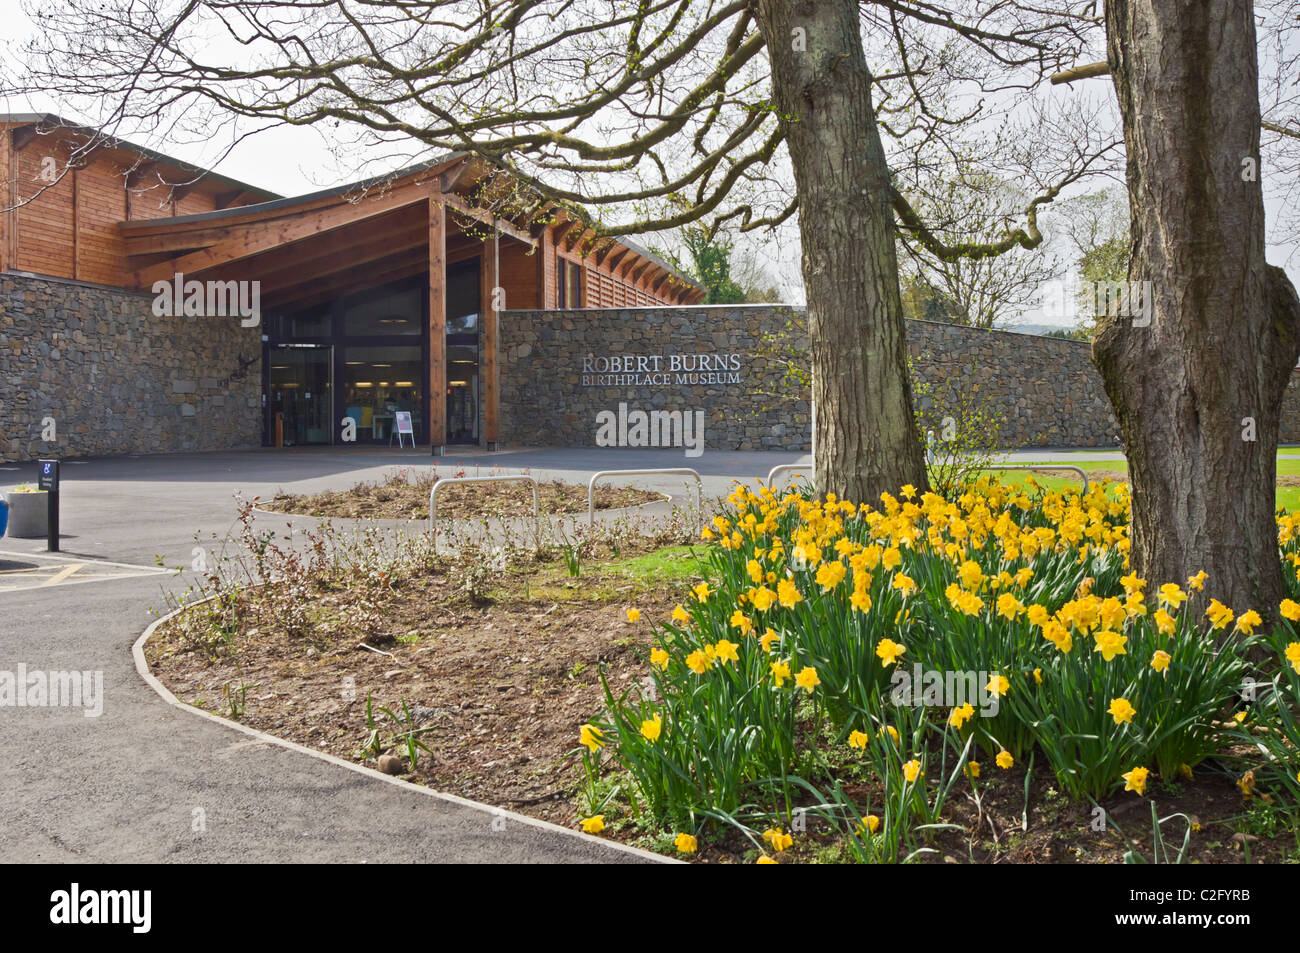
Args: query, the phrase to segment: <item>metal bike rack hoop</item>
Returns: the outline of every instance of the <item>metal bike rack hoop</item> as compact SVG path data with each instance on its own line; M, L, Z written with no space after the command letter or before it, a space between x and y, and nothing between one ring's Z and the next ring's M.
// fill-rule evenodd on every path
M589 527L594 525L594 487L599 480L612 477L655 475L684 475L693 477L696 484L697 509L701 527L703 523L702 500L702 480L700 475L696 470L689 468L660 468L658 469L635 469L598 471L589 479L588 494L588 515Z

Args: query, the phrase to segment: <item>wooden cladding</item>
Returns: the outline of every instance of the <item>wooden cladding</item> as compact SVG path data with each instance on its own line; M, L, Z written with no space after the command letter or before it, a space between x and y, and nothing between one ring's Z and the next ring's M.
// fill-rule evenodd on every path
M119 146L105 145L79 156L77 150L84 147L86 137L64 128L43 134L31 123L0 124L4 145L0 153L0 171L9 185L0 198L11 210L0 216L0 265L5 269L117 286L130 286L130 270L118 222L164 218L215 210L218 196L230 201L231 186L197 177L202 174L150 159ZM234 196L247 204L275 196L241 190Z

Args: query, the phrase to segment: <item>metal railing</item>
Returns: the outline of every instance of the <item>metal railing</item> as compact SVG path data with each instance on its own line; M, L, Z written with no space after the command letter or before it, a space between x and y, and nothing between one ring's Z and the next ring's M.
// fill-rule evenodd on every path
M588 518L589 526L594 526L594 488L598 480L613 477L657 475L684 475L693 477L696 484L696 507L701 527L703 523L702 498L702 479L698 472L690 468L663 468L659 469L637 469L598 471L590 478L588 488Z
M983 471L1012 470L1071 470L1079 474L1083 484L1082 493L1087 494L1089 482L1086 472L1080 467L1073 465L1051 464L1001 464L978 468Z
M429 505L429 527L434 536L435 547L437 538L436 523L436 502L439 489L445 485L497 482L528 482L532 484L533 498L533 517L536 531L540 530L538 502L538 486L536 478L530 475L502 475L467 477L443 478L436 481L431 489Z
M803 471L813 471L814 467L811 465L803 465L787 464L775 466L769 471L766 482L768 489L772 488L775 477L780 473L784 472Z

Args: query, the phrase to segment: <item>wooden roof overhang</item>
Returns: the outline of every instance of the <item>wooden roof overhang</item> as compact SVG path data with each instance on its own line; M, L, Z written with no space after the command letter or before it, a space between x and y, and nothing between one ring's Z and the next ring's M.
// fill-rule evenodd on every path
M429 270L431 222L445 228L443 264L478 256L490 234L534 248L547 239L573 253L587 232L540 203L507 216L484 210L478 201L503 174L476 157L454 153L391 176L303 196L194 215L119 223L134 287L145 290L180 273L188 280L260 280L262 307L307 307L359 287L372 287ZM705 292L644 250L625 242L605 238L594 252L596 262L605 261L625 272L635 262L638 277L652 271L655 287L671 287L671 299L694 304Z

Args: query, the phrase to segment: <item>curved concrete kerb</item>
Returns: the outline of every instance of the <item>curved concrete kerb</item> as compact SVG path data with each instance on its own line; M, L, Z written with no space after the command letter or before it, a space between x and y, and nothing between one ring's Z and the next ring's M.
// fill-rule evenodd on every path
M132 652L136 669L143 680L168 704L247 735L260 741L315 758L364 775L371 779L396 786L407 792L416 792L437 800L477 810L494 817L501 817L561 836L586 842L597 841L602 847L640 859L664 863L683 863L675 859L613 841L595 837L525 815L436 791L382 773L374 769L272 735L181 702L150 670L144 652L144 646L159 626L180 614L202 604L203 600L179 608L158 619L148 626L133 645Z

